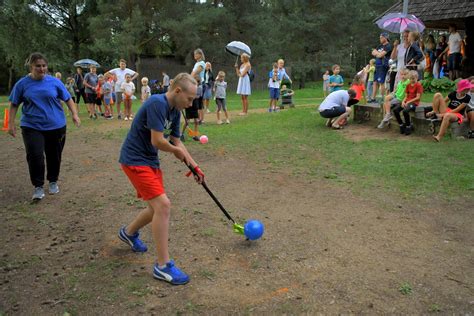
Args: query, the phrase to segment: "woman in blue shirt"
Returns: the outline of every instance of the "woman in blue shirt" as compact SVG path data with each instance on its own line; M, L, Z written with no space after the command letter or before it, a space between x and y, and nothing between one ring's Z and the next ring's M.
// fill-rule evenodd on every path
M45 168L44 155L46 155L47 178L49 182L49 194L56 194L60 192L57 183L59 175L62 151L65 143L66 131L66 118L60 101L65 101L72 114L72 119L76 126L80 126L80 122L74 102L62 82L48 74L48 66L47 59L40 53L32 53L26 63L30 68L30 73L15 84L9 98L10 106L9 135L16 136L15 118L18 108L22 103L22 112L20 125L24 142L31 181L34 187L33 200L41 200L44 196L44 180Z

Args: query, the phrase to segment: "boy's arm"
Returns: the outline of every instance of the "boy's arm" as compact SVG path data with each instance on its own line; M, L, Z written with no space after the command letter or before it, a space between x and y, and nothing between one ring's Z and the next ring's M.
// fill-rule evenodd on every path
M454 113L458 113L463 110L466 106L466 103L463 103L461 104L453 110L450 112Z
M409 104L420 100L421 98L421 93L417 93L415 97L415 98L412 99L405 102L405 104ZM406 97L405 98L406 100Z

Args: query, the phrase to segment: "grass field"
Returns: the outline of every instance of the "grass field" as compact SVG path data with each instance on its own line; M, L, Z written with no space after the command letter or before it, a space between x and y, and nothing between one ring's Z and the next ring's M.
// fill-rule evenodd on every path
M474 173L468 171L470 166L474 165L473 147L471 142L451 140L440 144L434 144L428 139L412 138L408 139L367 139L359 142L355 142L332 130L327 130L321 117L317 114L313 107L322 101L322 87L320 83L312 83L308 88L295 91L294 101L297 105L297 109L271 114L251 114L245 119L237 119L234 124L223 126L208 124L202 126L201 132L207 134L211 140L209 146L212 150L225 145L227 150L250 153L260 160L271 163L276 168L285 168L293 173L308 176L321 176L338 181L353 183L354 189L375 186L387 187L388 190L396 190L404 195L411 196L438 194L444 196L460 197L470 195L474 190ZM250 109L264 108L268 106L267 91L256 91L250 98ZM81 117L84 126L97 125L97 129L107 122L101 120L92 121L87 118L84 105L81 104ZM228 92L228 106L230 111L237 111L241 108L239 96ZM117 130L118 137L124 137L127 130ZM208 114L208 120L214 122L216 113ZM134 101L134 112L139 108L139 101ZM211 109L215 108L214 101L211 100ZM425 94L425 98L432 97ZM71 127L70 132L76 128ZM4 101L6 97L0 99Z

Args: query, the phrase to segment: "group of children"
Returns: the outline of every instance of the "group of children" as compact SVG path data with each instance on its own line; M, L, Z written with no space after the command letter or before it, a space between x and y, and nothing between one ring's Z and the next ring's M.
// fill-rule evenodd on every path
M451 122L458 122L460 125L465 119L469 120L469 127L468 138L474 138L474 76L468 79L464 79L458 82L456 90L450 93L445 97L440 93L436 93L433 98L432 107L425 107L426 118L434 122L437 121L441 122L440 128L438 134L432 137L435 141L439 142L445 134ZM385 115L377 128L382 129L389 125L393 116L397 121L401 134L410 135L414 130L410 115L410 112L414 112L420 103L423 92L423 87L418 78L418 71L414 70L402 69L400 72L400 80L397 84L394 92L385 96L383 106ZM363 99L368 100L364 96L366 79L368 90L373 84L374 77L373 74L375 69L372 59L367 67L356 75L350 87L355 92L355 96L351 101L351 105L356 104ZM341 90L344 83L343 78L339 75L340 69L339 64L332 67L333 73L330 77L328 70L323 76L324 83L323 86L325 96L329 93L336 91ZM368 95L371 95L370 90Z

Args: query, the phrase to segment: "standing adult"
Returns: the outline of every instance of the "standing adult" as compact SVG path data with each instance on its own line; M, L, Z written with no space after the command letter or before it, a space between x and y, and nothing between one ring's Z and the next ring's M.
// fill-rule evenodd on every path
M119 64L119 68L115 68L105 73L110 74L116 77L115 87L116 99L116 105L118 117L116 118L121 119L122 117L121 108L121 104L123 99L121 86L125 81L125 77L128 73L131 77L132 81L136 79L139 75L139 73L126 67L127 65L125 59L120 59Z
M433 68L436 57L435 55L436 47L436 43L433 35L429 34L427 38L424 49L424 53L429 57L429 68L427 63L427 70L430 74L431 73L433 72Z
M400 43L398 45L394 45L392 50L391 57L392 60L396 60L397 66L397 74L395 78L394 92L396 90L398 83L400 80L401 74L401 70L406 68L405 67L405 54L407 49L410 45L408 37L409 36L409 32L410 31L406 30L402 33L402 38Z
M237 63L234 65L236 72L237 76L239 77L237 90L237 94L241 95L242 107L242 112L238 114L242 116L248 114L248 109L249 105L248 100L248 96L251 95L251 87L250 82L249 71L251 70L250 57L247 53L242 53L240 57L241 61L240 69Z
M76 70L76 74L74 74L75 90L76 102L78 110L79 112L79 104L81 96L82 96L84 103L86 103L85 88L83 84L83 71L81 67L77 67Z
M214 86L214 83L215 79L212 70L212 66L210 62L206 62L205 67L204 77L203 88L203 104L204 108L203 111L203 115L204 117L204 112L209 113L210 113L209 106L210 99L212 98L212 90Z
M447 54L448 58L448 63L449 77L452 81L460 77L460 70L462 58L461 51L461 46L463 45L463 41L454 24L449 26L449 32L450 34L448 40L448 46L441 54Z
M27 62L31 72L16 83L9 98L9 135L16 136L15 118L18 108L22 103L22 112L20 124L24 143L31 181L34 187L33 200L41 200L45 196L43 187L44 183L45 166L44 155L46 156L47 179L49 183L49 194L59 194L59 187L57 183L59 176L62 153L66 137L66 117L60 101L65 101L72 114L72 119L76 126L80 126L80 120L78 116L76 107L69 93L61 82L48 74L48 61L41 53L32 53Z
M163 93L166 93L168 91L170 84L170 78L166 72L164 71L162 71L163 80L162 81L162 85Z
M86 98L86 102L89 114L89 119L97 119L97 115L95 109L97 97L97 91L96 91L98 83L98 77L96 72L97 70L95 65L90 65L90 71L84 77L83 83L85 87Z
M375 67L375 72L374 85L372 94L370 102L376 102L375 98L377 94L378 87L380 86L380 91L383 99L385 92L385 80L387 73L389 69L389 59L392 50L392 46L389 41L389 37L388 33L384 32L380 34L379 39L380 43L378 47L372 50L372 55L376 58Z
M423 74L420 75L418 67L423 59L424 59L424 55L418 44L420 36L418 32L410 32L408 37L410 45L407 50L405 54L405 64L407 69L419 72L418 77L420 80L423 78Z
M199 48L194 51L194 55L195 63L193 69L191 73L192 76L199 75L199 76L201 80L200 84L202 90L204 80L206 63L205 62L205 56L202 49ZM199 98L199 102L197 102L198 106L198 114L199 118L198 119L200 125L203 121L204 116L203 111L203 98L201 95Z

